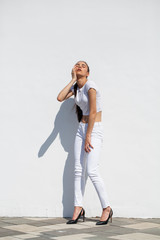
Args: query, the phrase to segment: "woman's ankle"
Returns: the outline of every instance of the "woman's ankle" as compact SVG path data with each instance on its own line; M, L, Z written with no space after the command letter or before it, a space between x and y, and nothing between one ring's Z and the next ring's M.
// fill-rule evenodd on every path
M111 207L109 206L105 207L107 208L103 208L103 211L106 211L107 209L107 211L111 209Z
M74 209L79 209L79 210L83 208L82 206L74 206Z

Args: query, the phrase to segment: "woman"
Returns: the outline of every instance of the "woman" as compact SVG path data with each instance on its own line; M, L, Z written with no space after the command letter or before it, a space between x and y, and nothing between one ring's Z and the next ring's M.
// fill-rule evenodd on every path
M103 129L101 119L102 111L101 98L100 93L95 83L87 79L89 75L89 68L88 64L84 61L78 61L74 66L72 70L72 79L61 91L57 96L57 100L61 102L69 98L73 95L76 103L76 110L79 123L79 126L76 134L74 146L75 167L74 190L74 211L72 219L67 222L67 224L75 224L82 215L83 217L83 222L85 219L85 211L83 208L83 199L85 187L85 171L87 170L88 175L93 183L99 197L103 211L100 220L95 225L100 225L107 224L110 218L112 220L113 211L112 211L105 188L104 183L99 173L99 155L103 138Z

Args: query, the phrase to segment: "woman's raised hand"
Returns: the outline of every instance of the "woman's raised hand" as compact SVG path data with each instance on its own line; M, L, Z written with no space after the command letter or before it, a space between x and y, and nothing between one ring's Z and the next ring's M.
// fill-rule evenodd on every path
M75 64L74 67L73 67L71 72L72 78L73 79L76 81L77 80L76 69L77 71L77 66Z

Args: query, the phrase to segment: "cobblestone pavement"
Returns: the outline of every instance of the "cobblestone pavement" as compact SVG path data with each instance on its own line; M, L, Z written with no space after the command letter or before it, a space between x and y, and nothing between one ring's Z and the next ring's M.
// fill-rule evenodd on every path
M107 225L99 226L94 224L100 219L94 218L86 218L86 221L84 222L80 219L77 224L70 225L65 223L69 218L44 218L22 217L0 217L0 240L15 240L24 239L33 240L47 240L51 239L60 240L98 240L102 239L109 240L160 240L160 218L150 218L146 219L134 218L124 218L112 217L112 223L109 221Z

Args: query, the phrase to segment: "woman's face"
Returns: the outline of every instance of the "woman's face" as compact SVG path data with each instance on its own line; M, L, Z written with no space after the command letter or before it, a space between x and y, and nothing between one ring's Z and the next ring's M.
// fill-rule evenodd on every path
M82 76L86 76L86 78L89 74L88 70L88 66L86 65L87 64L82 61L80 61L75 64L77 66L76 73L77 75Z

